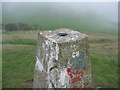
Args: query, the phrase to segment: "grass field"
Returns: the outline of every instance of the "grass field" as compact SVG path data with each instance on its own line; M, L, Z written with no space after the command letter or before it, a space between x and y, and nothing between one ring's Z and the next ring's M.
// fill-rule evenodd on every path
M3 82L2 80L3 88L32 88L32 82L29 80L33 79L34 73L35 57L36 53L36 49L37 41L36 43L37 38L38 30L34 31L18 31L6 32L0 33L1 36L2 34L2 43L1 41L2 47L2 75ZM94 87L98 87L99 86L104 88L105 87L110 88L114 87L118 87L118 38L116 35L97 33L93 33L83 32L89 35L90 47L91 55L92 71L93 85Z

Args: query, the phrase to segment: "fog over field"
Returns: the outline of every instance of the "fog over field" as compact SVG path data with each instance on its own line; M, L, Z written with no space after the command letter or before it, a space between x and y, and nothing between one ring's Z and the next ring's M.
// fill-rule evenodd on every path
M3 2L2 5L2 14L3 24L12 23L20 23L18 22L26 23L32 25L32 24L36 24L40 25L42 29L50 29L65 28L69 28L82 31L101 32L106 33L110 33L117 34L118 30L118 4L114 2L92 2L74 2L76 3L70 2L30 2Z

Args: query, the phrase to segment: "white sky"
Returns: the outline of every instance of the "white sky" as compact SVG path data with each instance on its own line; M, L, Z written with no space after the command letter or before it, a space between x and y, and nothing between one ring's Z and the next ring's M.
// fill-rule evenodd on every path
M119 0L0 0L0 1L5 2L119 2Z

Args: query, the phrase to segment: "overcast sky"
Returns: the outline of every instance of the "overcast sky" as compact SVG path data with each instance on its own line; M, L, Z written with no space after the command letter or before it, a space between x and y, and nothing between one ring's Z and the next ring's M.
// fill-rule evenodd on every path
M54 17L54 20L58 20L57 21L58 24L62 22L63 18L65 21L69 21L71 19L75 20L71 23L79 26L78 24L82 25L85 24L89 26L90 28L93 27L106 28L104 27L111 28L111 27L114 28L117 30L118 18L118 3L116 2L80 2L65 3L56 3L50 2L44 3L40 2L24 3L24 4L19 2L17 3L3 3L3 21L6 22L12 22L16 20L16 22L20 22L25 20L26 18L29 22L40 23L48 22L51 21ZM53 22L49 24L55 24L55 21L53 21ZM117 1L115 0L110 0L113 1ZM108 30L110 29L105 29ZM20 0L16 0L18 1ZM15 19L16 18L18 19ZM20 20L22 21L19 21Z

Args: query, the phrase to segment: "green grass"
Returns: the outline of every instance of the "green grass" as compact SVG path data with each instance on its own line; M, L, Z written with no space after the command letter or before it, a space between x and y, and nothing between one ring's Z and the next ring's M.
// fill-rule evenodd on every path
M26 39L15 39L11 40L7 40L1 43L4 44L19 44L22 45L20 44L25 45L32 45L36 46L37 44L38 43L34 40Z
M2 58L3 82L3 88L32 88L32 83L25 82L26 80L33 79L34 73L35 59L36 51L36 47L37 35L39 31L12 31L14 32L9 32L3 33L3 40L2 46L3 44L2 53ZM92 70L93 86L96 87L100 86L101 87L108 87L106 88L118 87L118 46L117 36L108 34L94 33L84 32L87 33L90 37L90 42L91 64Z
M92 55L91 59L92 65L93 81L94 86L107 87L114 87L114 88L118 86L118 71L117 73L118 70L117 65L118 67L117 61L117 57L116 59L114 58L109 57L105 55L104 55L94 54L96 55Z
M90 40L89 42L93 44L98 43L96 44L100 43L104 44L105 43L113 43L114 41L107 39L102 39L98 40Z
M20 87L25 88L31 88L32 86L32 84L26 83L25 80L33 79L34 71L35 59L36 47L30 47L32 46L27 47L25 46L21 47L17 46L19 47L14 46L14 49L6 49L7 47L8 46L4 47L3 48L3 57L2 55L3 61L3 68L2 66L3 70L3 88L22 88Z

